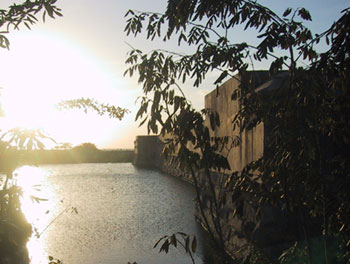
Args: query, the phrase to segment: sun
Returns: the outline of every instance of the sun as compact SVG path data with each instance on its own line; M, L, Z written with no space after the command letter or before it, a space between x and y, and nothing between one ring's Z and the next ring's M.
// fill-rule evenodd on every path
M12 127L21 127L31 129L41 129L47 132L59 142L69 142L75 145L85 141L93 142L101 137L101 131L111 131L112 122L117 123L117 121L111 121L94 114L86 114L79 110L59 111L56 106L62 100L82 98L94 98L107 104L112 97L116 98L117 83L114 76L92 56L80 47L62 37L46 32L32 31L30 32L20 32L11 37L11 51L0 50L0 71L2 75L0 80L1 94L0 102L5 115L1 123L1 130Z
M37 91L34 93L28 89L28 90L20 88L22 85L17 86L12 89L5 90L3 95L2 106L4 110L4 114L9 123L13 126L18 126L30 129L41 128L51 118L54 113L54 102L45 96L41 91Z

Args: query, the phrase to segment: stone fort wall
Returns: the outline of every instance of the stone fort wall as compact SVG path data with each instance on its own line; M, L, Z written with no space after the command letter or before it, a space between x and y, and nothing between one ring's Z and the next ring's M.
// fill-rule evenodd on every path
M254 199L248 195L241 205L242 218L235 217L233 212L237 209L235 204L232 201L232 193L225 190L227 203L223 209L223 214L219 216L227 246L231 255L235 255L235 252L246 245L248 240L255 240L258 245L270 256L277 256L284 249L289 246L291 241L295 240L295 222L293 218L285 214L276 208L268 207L260 209L262 213L262 217L258 218L256 214L257 203L254 204ZM235 90L239 89L239 75L235 78L231 78L218 88L205 96L205 108L209 108L218 113L220 117L220 127L214 131L210 130L210 132L213 136L220 137L228 136L234 138L239 138L240 144L223 154L227 155L231 170L223 174L212 172L212 176L216 185L216 196L223 195L220 185L225 179L226 175L235 171L240 171L249 163L262 157L267 141L268 128L262 123L250 130L239 132L239 129L235 129L232 121L240 107L238 100L232 100L232 95ZM149 167L156 168L168 174L190 182L192 181L191 176L177 167L176 162L171 165L160 158L163 143L155 136L145 136L141 137L137 137L135 145L135 160L134 164L143 167ZM280 75L273 79L269 79L269 74L265 71L257 71L251 73L252 84L258 90L273 89L282 84L285 78L285 74ZM195 173L200 180L202 186L206 185L206 176L200 172ZM204 211L208 219L211 219L210 212L209 203L205 206ZM199 210L197 207L196 217L200 222L203 221Z

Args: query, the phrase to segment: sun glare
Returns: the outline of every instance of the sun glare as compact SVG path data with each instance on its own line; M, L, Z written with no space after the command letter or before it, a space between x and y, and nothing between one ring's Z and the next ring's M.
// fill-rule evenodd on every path
M54 106L60 101L68 99L87 98L94 98L104 103L115 104L124 107L128 107L110 99L121 99L118 81L105 67L85 51L61 37L46 32L42 33L32 31L30 32L21 32L11 35L11 51L0 50L0 55L2 59L0 63L0 70L2 74L0 81L1 103L5 116L2 121L2 130L18 126L31 129L40 128L46 131L58 141L70 142L74 145L86 141L92 141L101 138L100 131L109 131L113 128L112 122L116 123L118 121L99 117L94 114L86 114L80 111L61 112Z
M43 245L45 242L37 237L42 235L48 226L54 215L57 214L54 207L56 197L54 197L54 191L52 190L50 185L43 186L44 180L47 176L48 172L40 168L29 166L23 166L15 171L17 185L23 189L23 195L21 199L21 209L28 221L34 228L34 232L27 244L28 251L30 255L31 263L44 263L47 258Z
M27 219L31 223L35 224L39 231L44 228L47 223L47 217L45 217L47 210L51 210L53 199L51 196L53 192L47 191L48 186L43 187L42 185L46 172L45 170L40 168L29 166L24 166L16 170L16 177L17 185L22 188L23 192L23 196L21 200L21 208Z

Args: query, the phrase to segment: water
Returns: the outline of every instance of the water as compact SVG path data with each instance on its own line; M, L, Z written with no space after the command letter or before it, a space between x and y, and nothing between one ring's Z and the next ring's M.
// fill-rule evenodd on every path
M159 249L153 249L154 244L160 237L180 231L192 235L196 235L199 242L196 258L196 263L202 263L204 248L203 243L205 235L194 219L194 203L195 191L192 186L175 178L151 170L137 169L130 163L121 163L117 164L85 164L51 165L36 167L23 167L18 170L18 184L24 187L25 195L22 206L28 220L36 227L40 238L33 236L28 244L28 248L33 264L42 263L47 263L47 256L50 255L61 260L66 264L104 264L136 262L140 264L157 263L174 264L191 263L191 260L182 249L170 249L168 254L158 253ZM34 205L28 198L29 193L49 200ZM33 191L32 185L40 184L41 191ZM75 207L78 213L74 211Z

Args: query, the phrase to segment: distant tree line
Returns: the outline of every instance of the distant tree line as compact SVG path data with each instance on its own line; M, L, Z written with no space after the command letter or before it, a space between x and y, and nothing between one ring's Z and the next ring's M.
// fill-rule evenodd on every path
M101 163L130 162L133 160L134 152L133 150L126 150L122 149L116 150L101 150L97 148L95 144L89 143L84 143L70 149L58 150L34 150L27 152L23 153L25 161L40 164L80 163Z
M16 163L23 165L57 164L86 163L106 163L129 162L133 160L134 150L101 150L97 148L94 144L90 143L83 143L83 144L76 146L72 148L60 149L55 149L49 150L43 149L19 150L15 149L11 152L13 157L17 159ZM10 152L4 152L0 154L2 160L7 160L7 165L11 157L3 157L4 154L9 155ZM3 165L2 167L0 163L0 170L3 170Z

